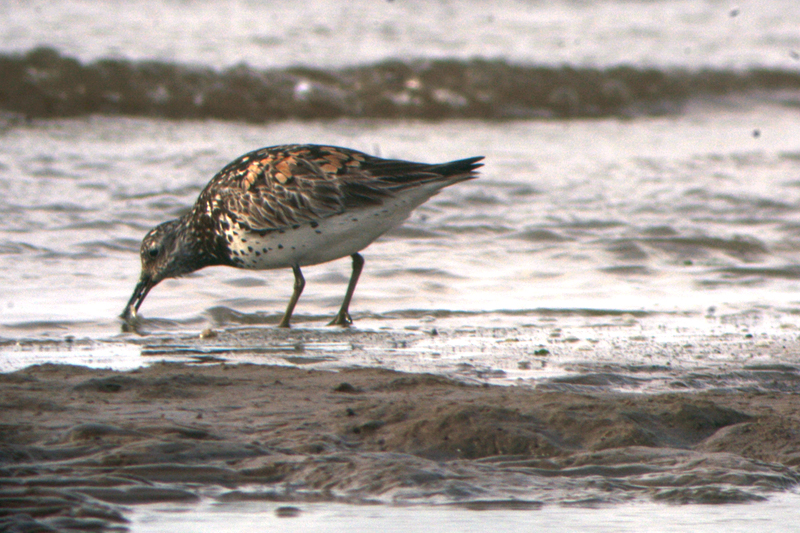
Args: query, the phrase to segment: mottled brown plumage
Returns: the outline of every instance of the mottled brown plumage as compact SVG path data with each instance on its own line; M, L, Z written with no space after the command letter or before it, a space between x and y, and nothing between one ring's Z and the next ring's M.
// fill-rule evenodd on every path
M164 279L183 275L207 266L222 265L253 269L292 268L295 275L294 292L280 325L287 326L304 285L300 267L321 263L349 255L353 258L353 271L342 307L332 323L342 325L351 323L348 308L364 260L358 252L386 231L400 224L412 210L446 186L476 177L482 156L440 164L431 164L383 159L345 148L313 145L282 145L253 151L229 163L204 188L191 212L184 217L161 224L148 233L141 245L142 274L122 317L131 322L150 289Z

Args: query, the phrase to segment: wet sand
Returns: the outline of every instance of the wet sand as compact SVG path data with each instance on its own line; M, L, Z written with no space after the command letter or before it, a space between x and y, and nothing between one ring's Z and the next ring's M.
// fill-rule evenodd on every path
M590 506L638 500L678 503L729 503L761 500L800 482L800 413L794 368L779 365L761 370L782 373L772 390L727 387L715 390L642 394L623 393L573 380L522 386L499 386L377 368L316 369L221 362L214 358L191 363L160 362L128 372L47 363L0 376L0 413L2 477L0 527L101 529L125 526L130 505L159 502L190 502L209 497L221 502L251 501L278 502L290 509L309 501L364 503L455 505L471 509L536 509L549 504ZM375 349L381 345L372 332L345 334ZM229 333L243 344L255 343L257 328Z

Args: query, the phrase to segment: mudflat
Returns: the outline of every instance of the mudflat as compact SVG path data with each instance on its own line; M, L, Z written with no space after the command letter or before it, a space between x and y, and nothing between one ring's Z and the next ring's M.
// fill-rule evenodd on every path
M537 386L500 386L460 381L439 375L407 373L379 368L312 369L252 364L161 362L126 372L47 363L0 375L0 506L3 526L101 529L124 527L126 506L156 502L185 502L205 498L289 502L320 501L447 504L476 508L528 509L552 503L587 505L640 498L658 501L716 503L755 501L800 482L800 401L790 382L800 377L792 367L764 370L781 373L786 390L716 390L643 394L544 383Z

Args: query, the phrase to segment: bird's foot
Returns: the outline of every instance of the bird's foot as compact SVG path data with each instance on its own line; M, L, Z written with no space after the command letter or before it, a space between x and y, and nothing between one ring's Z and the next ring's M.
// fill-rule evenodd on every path
M122 319L121 331L124 333L140 333L141 320L134 306L128 306L119 317Z
M348 327L352 325L353 321L348 311L341 310L327 326L333 326Z

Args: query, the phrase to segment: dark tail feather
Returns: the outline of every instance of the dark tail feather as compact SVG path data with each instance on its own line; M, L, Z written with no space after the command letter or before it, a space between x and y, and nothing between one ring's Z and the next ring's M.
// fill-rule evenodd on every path
M473 157L430 166L430 171L434 172L443 176L447 176L470 173L478 168L483 166L483 163L477 163L485 158L482 156Z
M474 171L483 165L477 162L482 160L484 156L478 156L465 159L438 164L417 163L402 161L389 161L381 162L380 167L381 175L377 180L381 183L378 187L391 191L403 189L433 182L441 182L442 187L479 177Z

